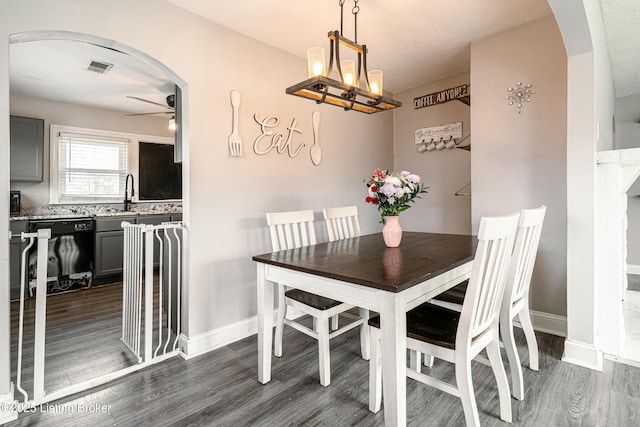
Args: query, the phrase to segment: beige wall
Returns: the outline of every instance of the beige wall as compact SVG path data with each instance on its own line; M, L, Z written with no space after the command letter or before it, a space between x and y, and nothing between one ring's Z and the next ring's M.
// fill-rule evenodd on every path
M417 129L459 122L463 122L463 136L470 134L470 107L458 100L419 109L413 109L413 98L469 83L469 72L449 78L411 89L396 95L403 103L403 107L394 111L394 170L407 170L420 175L429 192L416 201L415 206L402 214L401 223L404 230L466 234L471 233L471 197L453 195L459 190L471 182L471 152L459 149L454 149L419 153L414 142L414 133Z
M305 60L232 32L166 3L149 0L132 2L121 0L106 2L94 0L47 1L28 0L14 3L0 15L0 53L0 93L8 93L7 41L10 34L30 30L58 29L92 34L133 47L162 62L187 82L189 97L189 157L184 161L190 187L184 198L189 237L188 337L192 338L228 327L253 334L250 321L256 314L255 267L250 256L270 251L265 213L278 210L313 209L319 212L323 207L357 204L360 208L363 233L380 230L376 210L364 204L365 191L364 180L375 167L392 164L392 112L372 116L351 112L286 95L284 89L306 77ZM252 150L252 143L260 133L253 114L261 116L276 115L282 120L276 131L283 132L295 117L302 134L295 137L293 142L307 144L296 158L273 152L258 157ZM244 157L229 158L226 139L231 131L231 111L229 93L234 88L242 94L239 131L244 141ZM320 140L323 161L316 167L310 162L308 147L312 144L311 112L321 111ZM8 138L8 99L0 98L0 158L7 166ZM320 240L325 239L324 225L318 221L316 227ZM4 246L0 254L4 263L7 257ZM8 173L3 185L8 192Z
M39 183L27 182L11 182L11 190L21 190L21 201L24 208L43 206L49 204L49 144L50 138L49 131L52 124L129 133L173 138L173 133L167 128L168 119L149 116L140 116L132 117L126 116L123 112L90 107L82 105L58 102L12 94L10 98L10 111L12 115L44 119L44 161L43 182Z
M553 17L547 17L472 44L471 49L471 86L472 90L471 121L473 132L471 171L473 186L472 210L473 230L477 232L480 216L503 214L511 211L545 204L548 208L532 283L531 304L533 310L564 316L566 312L567 207L566 203L567 167L566 147L567 131L566 119L567 105L567 60L562 39ZM530 103L526 103L520 115L506 101L507 89L518 82L531 83L535 92Z

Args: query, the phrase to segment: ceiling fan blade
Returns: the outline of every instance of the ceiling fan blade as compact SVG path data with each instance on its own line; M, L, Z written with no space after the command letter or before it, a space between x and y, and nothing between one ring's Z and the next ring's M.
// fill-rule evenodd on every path
M129 98L152 104L165 108L174 109L173 107L167 106L169 105L159 103L145 99L133 96L126 96Z
M124 116L136 116L149 115L166 114L170 114L172 115L176 113L173 111L167 111L165 112L157 112L143 113L127 114Z

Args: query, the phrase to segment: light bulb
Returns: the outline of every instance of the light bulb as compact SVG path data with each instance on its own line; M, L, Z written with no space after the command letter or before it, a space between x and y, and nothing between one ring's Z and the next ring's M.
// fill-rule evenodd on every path
M346 73L344 77L344 83L348 84L349 85L353 85L354 80L353 78L353 74L349 73Z
M176 128L176 123L174 118L172 117L169 121L168 129L169 128L171 130L175 130Z
M351 86L355 86L355 62L352 60L345 60L340 62L341 66L343 78L343 83Z
M377 94L379 94L379 88L377 82L371 82L370 87L371 85L371 92Z
M323 64L319 61L315 61L313 64L312 69L313 67L313 76L317 76L323 74Z

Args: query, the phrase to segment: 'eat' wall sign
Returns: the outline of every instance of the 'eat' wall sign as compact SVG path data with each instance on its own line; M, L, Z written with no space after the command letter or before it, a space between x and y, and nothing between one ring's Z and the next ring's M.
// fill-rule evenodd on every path
M466 84L441 91L414 98L414 109L417 109L434 105L470 96L470 84Z

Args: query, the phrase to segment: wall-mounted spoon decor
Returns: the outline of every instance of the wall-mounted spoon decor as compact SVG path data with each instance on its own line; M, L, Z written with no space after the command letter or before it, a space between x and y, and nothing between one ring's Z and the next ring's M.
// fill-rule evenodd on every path
M317 110L312 113L312 122L313 126L314 142L310 149L310 156L312 161L314 165L319 165L321 158L321 148L319 144L319 134L320 114Z

